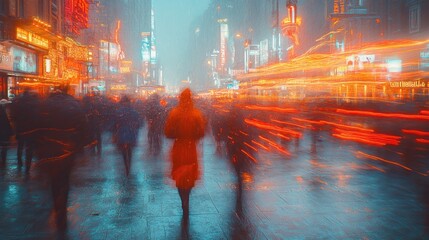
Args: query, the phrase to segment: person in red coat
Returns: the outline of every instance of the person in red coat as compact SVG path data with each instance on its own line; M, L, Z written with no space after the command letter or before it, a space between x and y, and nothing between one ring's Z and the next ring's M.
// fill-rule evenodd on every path
M205 129L205 121L202 112L196 108L195 109L191 96L191 90L188 88L181 93L178 106L172 109L167 118L164 131L167 138L174 139L174 144L171 151L171 158L172 164L171 177L175 181L182 203L183 217L187 218L189 214L189 199L190 193L200 175L196 144L204 135Z

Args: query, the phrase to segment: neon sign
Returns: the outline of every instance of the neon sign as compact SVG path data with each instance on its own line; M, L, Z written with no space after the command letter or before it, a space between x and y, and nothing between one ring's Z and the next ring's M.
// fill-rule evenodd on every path
M18 27L16 30L16 39L33 45L44 49L48 49L49 47L49 41L46 39L34 33L30 32Z

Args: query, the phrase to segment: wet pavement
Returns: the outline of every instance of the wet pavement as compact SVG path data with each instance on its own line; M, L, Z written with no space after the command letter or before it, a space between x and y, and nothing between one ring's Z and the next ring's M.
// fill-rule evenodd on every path
M103 135L104 145L100 158L87 150L76 162L72 177L68 211L68 229L64 232L59 232L55 229L49 185L37 168L33 168L29 175L17 167L15 149L9 150L7 165L0 170L0 239L429 239L429 193L428 177L421 171L428 170L427 165L422 167L420 172L410 171L385 162L365 159L354 153L365 148L357 144L333 138L329 133L321 132L316 136L310 132L305 132L301 139L283 143L293 155L286 156L272 152L260 152L257 157L258 161L245 177L244 189L240 200L237 186L235 172L222 153L216 153L216 148L211 136L207 135L200 145L200 151L203 163L203 177L191 194L189 227L182 225L182 212L178 193L169 177L168 151L171 142L165 140L162 153L158 156L149 155L146 146L146 132L142 129L139 144L134 153L130 176L126 177L123 162L107 134Z

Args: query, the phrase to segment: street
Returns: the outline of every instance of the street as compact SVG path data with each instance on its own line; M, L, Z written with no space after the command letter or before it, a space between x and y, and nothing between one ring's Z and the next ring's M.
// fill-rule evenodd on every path
M399 160L403 154L388 149L335 138L326 128L301 130L302 136L288 141L278 141L291 155L282 154L277 151L257 151L256 162L245 172L243 192L240 199L235 173L223 150L218 152L210 131L198 147L202 160L202 178L191 193L189 228L183 227L180 200L173 182L169 177L170 166L168 158L171 142L165 138L160 156L152 156L147 149L146 128L139 132L139 140L133 156L130 175L126 177L123 162L108 133L103 134L103 151L100 157L88 149L77 158L71 178L71 188L68 203L68 228L64 233L56 230L52 212L52 201L50 197L49 183L37 167L37 159L29 175L17 167L16 148L10 148L6 165L1 168L0 197L0 233L2 239L207 239L424 239L428 237L429 217L428 145L419 146L412 143L408 150L414 154L409 160ZM380 120L377 124L386 128L386 121ZM406 120L394 120L406 124Z

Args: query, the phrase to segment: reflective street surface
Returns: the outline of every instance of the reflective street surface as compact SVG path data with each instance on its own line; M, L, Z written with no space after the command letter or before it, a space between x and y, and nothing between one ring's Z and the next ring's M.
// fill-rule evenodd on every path
M170 165L167 159L172 141L164 139L161 153L157 155L150 154L147 145L147 128L142 128L133 156L130 173L127 178L122 158L113 144L109 133L103 134L103 152L99 157L89 149L77 157L71 177L71 184L67 212L67 230L56 230L49 183L40 172L35 161L29 175L17 165L15 147L8 151L7 164L1 167L0 198L0 239L271 239L427 239L429 235L429 217L428 144L414 142L416 132L401 129L427 129L427 121L382 118L336 113L323 110L309 112L301 108L298 114L283 113L276 116L270 113L271 123L284 126L286 121L291 121L287 127L299 133L296 137L268 142L263 137L255 140L261 146L253 157L253 165L241 171L242 187L240 191L235 171L227 157L223 147L217 148L212 134L208 133L198 147L202 160L202 178L191 192L189 224L183 223L179 196L173 182L169 177ZM372 135L384 133L376 142L392 141L393 148L366 142L363 129L373 129ZM262 132L269 132L263 119L256 119L255 115L246 122ZM386 134L401 136L400 144L394 145L394 138ZM254 111L265 112L264 108L255 110L247 105L247 113ZM361 140L355 141L359 137L350 137L354 134L360 136Z

